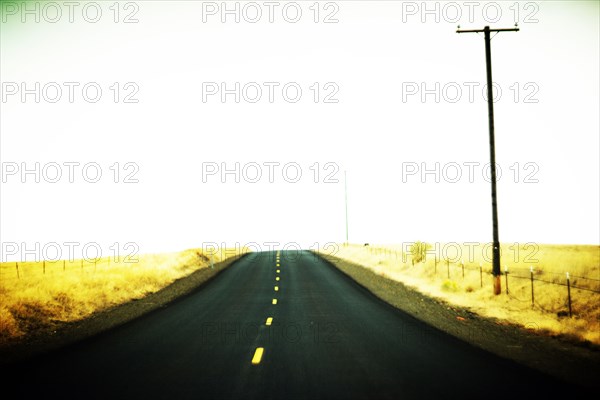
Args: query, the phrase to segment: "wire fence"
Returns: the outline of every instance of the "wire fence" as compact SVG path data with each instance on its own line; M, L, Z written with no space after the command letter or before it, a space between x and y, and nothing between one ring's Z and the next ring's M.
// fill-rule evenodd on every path
M5 262L0 265L0 280L18 280L36 277L53 275L57 273L78 272L82 273L89 272L95 272L99 267L106 268L121 266L134 265L134 262L126 262L122 259L117 259L87 260L81 259L79 260L63 260L31 262Z
M512 299L530 302L532 306L537 306L544 310L544 303L536 300L536 294L544 293L544 285L550 285L555 288L561 287L565 289L562 293L565 311L559 311L560 316L566 314L572 316L574 312L573 308L575 297L587 293L593 296L600 294L600 278L570 274L569 272L559 273L552 271L546 271L540 264L537 267L523 268L517 267L505 268L501 273L504 287L502 291ZM493 275L491 266L484 266L482 262L478 265L445 259L441 259L436 256L417 261L411 256L398 249L366 245L365 246L371 254L385 257L389 259L396 260L400 263L428 268L433 276L443 277L448 280L469 278L472 283L474 274L479 274L478 282L481 289L492 280L486 279ZM522 283L517 290L512 290L515 285L515 280ZM530 297L526 299L522 297L526 287ZM522 281L530 281L528 285Z
M26 261L4 262L0 264L0 283L37 278L48 278L61 274L76 273L83 274L109 271L119 268L154 267L166 262L172 262L172 259L168 259L168 255L155 257L142 255L138 257L122 256L109 257L94 259L56 260ZM239 256L246 253L246 249L236 250L228 249L214 254L210 253L205 254L200 252L196 252L196 256L203 262L207 262L211 268L214 263L231 256Z

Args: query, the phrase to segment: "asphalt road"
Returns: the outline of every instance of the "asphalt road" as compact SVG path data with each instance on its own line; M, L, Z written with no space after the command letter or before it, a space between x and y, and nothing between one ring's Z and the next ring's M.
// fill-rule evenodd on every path
M383 399L498 398L509 399L565 396L570 399L577 397L573 389L544 375L478 349L433 328L382 302L329 264L310 252L263 252L244 257L192 294L127 324L64 349L10 368L2 373L3 386L14 387L19 398L186 399L322 399Z

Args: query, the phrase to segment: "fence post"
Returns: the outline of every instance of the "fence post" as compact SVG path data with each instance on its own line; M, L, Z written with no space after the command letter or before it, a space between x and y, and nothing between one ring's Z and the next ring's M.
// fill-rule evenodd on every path
M43 273L45 276L46 268L46 263L44 259L43 261Z
M570 317L572 317L572 307L571 300L570 281L570 277L569 272L566 272L567 285L568 297L569 316Z
M64 261L63 259L63 273L65 271L66 265L65 266L66 262L65 259Z
M508 281L508 268L505 264L505 280L506 294L509 294Z
M447 269L447 278L450 279L450 274L449 263L449 259L446 259Z
M463 280L464 278L464 262L461 261L462 275Z
M83 257L81 260L81 270L83 273Z
M438 263L437 257L437 253L434 258L434 274L437 274L437 261Z
M531 292L532 306L534 306L534 273L533 266L530 266L530 270L531 288Z
M483 278L482 269L482 265L480 262L479 266L480 272L480 286L482 289L483 285Z
M19 269L18 262L15 262L17 277L19 280L20 278Z

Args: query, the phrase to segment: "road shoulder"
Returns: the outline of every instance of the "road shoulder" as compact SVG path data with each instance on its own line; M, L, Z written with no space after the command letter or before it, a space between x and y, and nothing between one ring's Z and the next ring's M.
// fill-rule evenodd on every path
M401 283L376 274L367 268L333 256L320 254L324 259L353 280L387 303L428 324L473 345L502 357L507 358L573 384L594 389L600 389L600 351L597 347L580 345L538 332L534 329L527 329L499 320L478 315L467 309L455 306L441 300L427 296Z
M51 331L42 331L16 342L0 346L0 365L26 361L31 358L89 338L121 325L166 306L171 303L190 294L211 280L244 255L237 257L232 257L214 265L213 268L202 268L143 298L127 302L94 314L88 318L78 321L60 324Z

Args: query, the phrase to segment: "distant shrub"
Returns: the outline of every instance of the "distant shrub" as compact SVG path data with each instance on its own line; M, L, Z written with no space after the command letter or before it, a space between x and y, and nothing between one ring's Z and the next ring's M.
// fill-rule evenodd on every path
M457 283L451 280L446 279L442 284L442 289L446 291L455 292L457 292L458 291L458 287Z
M413 263L418 263L426 260L426 251L432 247L428 244L424 242L417 241L412 244L412 245L409 250L410 253L412 258Z

